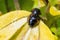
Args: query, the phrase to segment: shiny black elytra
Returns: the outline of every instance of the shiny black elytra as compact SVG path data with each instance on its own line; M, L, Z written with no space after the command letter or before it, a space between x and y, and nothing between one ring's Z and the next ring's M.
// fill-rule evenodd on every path
M40 19L39 15L41 15L40 10L38 8L34 8L32 11L32 13L28 18L28 23L30 27L34 27L39 24Z

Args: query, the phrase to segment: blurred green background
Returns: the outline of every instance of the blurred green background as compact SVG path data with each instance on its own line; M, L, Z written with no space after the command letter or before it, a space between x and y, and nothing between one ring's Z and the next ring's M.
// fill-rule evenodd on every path
M16 10L20 10L18 9L23 10L28 10L28 11L32 9L34 2L31 0L0 0L0 10L2 13L6 13L10 11Z

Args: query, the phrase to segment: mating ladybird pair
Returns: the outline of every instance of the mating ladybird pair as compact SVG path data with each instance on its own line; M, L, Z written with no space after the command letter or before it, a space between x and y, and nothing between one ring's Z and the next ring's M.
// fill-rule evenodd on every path
M28 19L29 19L28 22L28 24L31 26L29 27L33 27L37 25L38 24L39 24L40 17L38 16L41 14L39 9L36 8L32 10L32 14L30 15Z
M34 27L34 26L38 25L41 18L41 17L38 16L41 15L40 9L36 8L35 8L32 10L32 14L28 17L28 23L30 27ZM48 0L42 0L47 4L48 4Z

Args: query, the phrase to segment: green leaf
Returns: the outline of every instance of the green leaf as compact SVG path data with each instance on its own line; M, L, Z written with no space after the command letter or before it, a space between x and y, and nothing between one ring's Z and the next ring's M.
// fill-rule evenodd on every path
M49 0L50 5L54 5L57 4L57 0Z
M58 18L57 18L56 22L57 20L57 35L60 36L60 17Z
M46 6L42 7L41 6L40 10L42 14L42 16L46 16L45 9L46 11Z
M35 8L39 6L38 4L38 0L33 0L34 2L33 8Z
M60 36L60 27L58 27L57 30L57 35Z
M33 7L33 3L35 3L31 0L19 0L20 7L22 10L26 10L31 11L32 7Z
M2 13L6 13L7 11L5 3L5 0L0 0L0 10Z
M60 18L58 18L57 21L57 27L60 27Z
M56 29L57 31L56 27L53 26L50 28L53 33L56 34Z
M15 9L14 1L12 0L7 0L8 4L7 4L9 12L10 11L16 10Z

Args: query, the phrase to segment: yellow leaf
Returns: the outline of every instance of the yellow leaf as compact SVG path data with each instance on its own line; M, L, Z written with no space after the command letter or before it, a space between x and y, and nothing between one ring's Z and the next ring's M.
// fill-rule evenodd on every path
M52 33L48 27L48 26L43 23L43 21L40 21L40 25L39 23L40 29L40 40L57 40L57 37L54 35Z
M1 16L0 17L0 29L5 27L9 24L17 20L18 19L22 19L20 18L25 17L29 15L31 13L26 11L21 10L17 10L15 11L9 12Z
M60 10L57 9L53 6L51 6L50 9L50 13L53 17L54 16L60 15Z
M27 17L31 14L31 12L23 11L19 10L21 11L13 11L6 14L2 16L0 16L1 23L2 22L3 22L2 25L0 23L1 28L4 27L4 28L0 30L0 40L57 40L57 37L53 35L47 25L45 25L43 21L40 20L39 26L38 24L36 27L32 28L28 25L27 21ZM6 27L3 26L4 24ZM2 19L3 17L4 19L5 20ZM12 14L13 14L13 15L12 16ZM15 20L15 18L16 18L16 19ZM8 22L5 22L6 21ZM12 23L11 24L11 22L12 22ZM7 25L8 26L6 26L6 25ZM3 20L3 21L2 21L2 20Z

